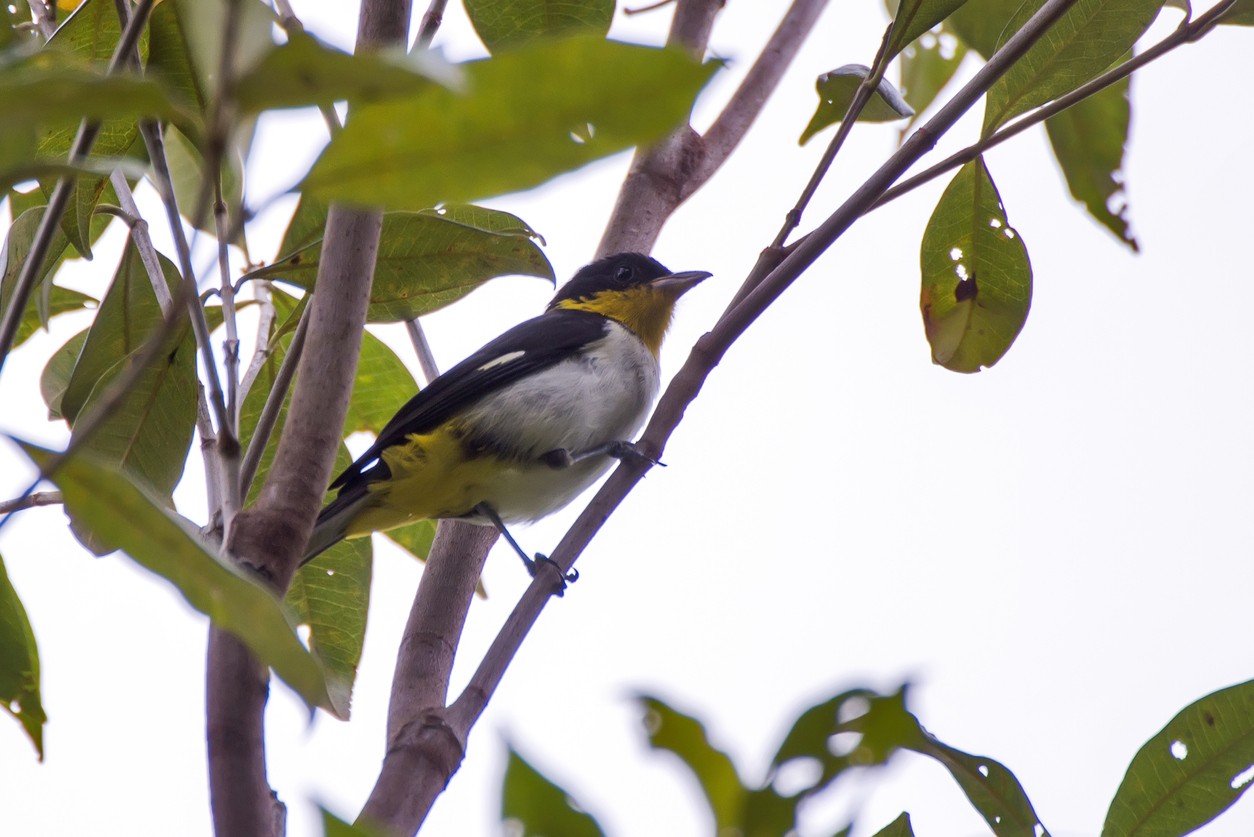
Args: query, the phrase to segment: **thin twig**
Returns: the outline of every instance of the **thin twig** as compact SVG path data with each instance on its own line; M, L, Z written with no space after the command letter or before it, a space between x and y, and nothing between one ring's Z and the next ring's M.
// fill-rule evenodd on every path
M35 492L10 500L0 502L0 515L6 515L30 508L53 505L59 505L64 501L61 491L47 491L45 492Z
M444 14L447 4L447 0L431 0L429 5L421 20L415 43L415 49L422 48L428 48L431 44L435 35L442 23Z
M46 42L52 37L56 30L56 10L55 5L44 0L28 0L28 4L31 10L34 23Z
M301 316L289 346L277 373L244 455L240 471L241 495L247 498L262 457L272 435L302 354L311 310L307 305Z
M425 380L428 384L436 379L440 373L430 345L418 319L405 321L406 329L415 350Z
M772 244L772 248L783 248L790 233L799 226L802 215L826 175L865 106L883 78L890 59L888 51L894 24L891 20L885 31L870 72L859 84L834 137L829 144L794 207L787 213L785 221Z
M25 262L9 296L9 306L0 320L0 371L9 354L34 287L41 276L50 245L66 209L76 179L64 175L55 186L35 234ZM123 31L108 66L108 72L113 73L126 62L138 41L155 0L141 0ZM76 165L87 156L99 132L100 122L83 119L67 159L70 165Z

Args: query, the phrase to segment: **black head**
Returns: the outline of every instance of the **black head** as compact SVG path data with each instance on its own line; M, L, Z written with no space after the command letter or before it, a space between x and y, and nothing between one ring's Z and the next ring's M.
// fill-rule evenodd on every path
M670 271L655 259L638 253L620 253L603 258L581 268L570 281L561 288L550 303L548 308L555 308L562 302L589 299L604 291L624 291L650 282L661 277L670 275Z

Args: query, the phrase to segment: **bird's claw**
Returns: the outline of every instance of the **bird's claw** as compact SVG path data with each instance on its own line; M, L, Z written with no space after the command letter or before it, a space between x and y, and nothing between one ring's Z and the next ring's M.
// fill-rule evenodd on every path
M547 556L536 552L534 559L526 560L527 569L534 579L542 565L550 565L558 575L560 585L556 592L557 597L563 596L567 586L576 582L579 577L578 571L572 568L569 572L563 572L560 566Z
M641 460L655 466L666 467L666 464L657 459L646 454L633 442L627 441L616 441L608 444L606 452L611 457L624 461L630 459Z

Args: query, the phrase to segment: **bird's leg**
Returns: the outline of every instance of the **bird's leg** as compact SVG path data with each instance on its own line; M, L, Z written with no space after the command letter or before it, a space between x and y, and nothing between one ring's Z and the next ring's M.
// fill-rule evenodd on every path
M544 564L549 564L556 570L560 580L560 587L556 595L561 596L568 583L573 583L578 580L579 575L577 571L573 569L568 573L563 573L560 567L548 557L540 553L536 553L534 557L530 559L509 531L495 510L485 502L476 506L475 511L490 521L522 560L529 574L534 578L537 574L539 567Z
M563 448L553 449L539 458L555 470L568 468L581 461L598 456L609 456L619 460L640 459L654 465L666 467L664 463L645 454L631 441L615 440L580 451L573 451Z

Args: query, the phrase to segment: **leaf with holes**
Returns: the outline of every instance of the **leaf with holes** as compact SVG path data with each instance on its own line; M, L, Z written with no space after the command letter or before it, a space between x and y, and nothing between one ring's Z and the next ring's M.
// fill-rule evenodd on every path
M599 837L605 833L596 820L574 801L571 795L539 772L510 746L508 750L508 759L502 785L501 817L502 823L517 824L519 828L508 828L505 832L520 837L538 837L542 835L560 835L564 837Z
M615 0L465 0L464 7L477 34L491 52L528 43L537 39L556 37L580 33L591 33L604 37L608 33L615 9Z
M445 202L462 202L536 187L555 176L630 147L659 139L687 118L696 95L715 71L716 64L700 65L681 51L651 48L579 36L554 42L541 42L485 60L464 64L468 92L464 95L434 86L410 98L358 108L323 152L300 188L306 196L395 209L424 209Z
M1005 354L1023 326L1030 308L1032 273L1026 247L1017 232L1010 225L994 184L981 158L964 165L945 190L928 223L921 246L921 311L934 362L956 372L976 372L995 363Z
M1123 168L1130 120L1129 78L1125 78L1047 120L1045 124L1053 151L1073 196L1084 204L1090 215L1136 252L1139 248L1129 226Z
M41 703L39 658L34 634L25 610L7 575L2 558L0 558L0 707L10 714L20 723L42 760L43 756L43 728L47 718Z
M1112 801L1102 832L1103 837L1167 837L1189 833L1214 819L1239 799L1254 781L1254 680L1213 692L1188 706L1147 742L1134 757Z
M491 279L506 275L528 275L554 281L553 267L533 240L539 236L514 215L478 207L456 205L442 210L385 213L368 316L370 322L391 322L412 319L453 303ZM295 212L282 246L288 255L252 274L258 278L269 278L311 289L316 278L321 254L320 239L326 211L306 197Z
M968 52L967 47L946 27L942 27L938 33L927 32L901 53L901 80L902 94L915 113L901 129L904 134L949 82Z
M692 771L702 790L716 822L716 832L740 828L747 790L729 756L711 744L704 727L697 719L677 711L658 698L643 694L636 697L644 713L644 725L652 748L671 751Z
M869 74L869 68L863 65L850 64L820 75L815 84L820 99L817 109L799 139L799 144L803 145L819 131L844 119L859 87ZM871 122L895 121L913 116L915 112L887 79L882 79L858 116L858 121Z
M881 750L877 757L870 751L858 754L856 744L861 742L860 733L843 729L843 725L867 713L881 696L868 689L854 688L840 693L809 708L799 716L785 737L772 760L771 769L772 776L783 766L795 760L812 760L820 765L821 773L804 792L813 793L825 788L851 767L882 763L892 753ZM851 746L835 746L844 742L835 737L842 735L851 742Z

